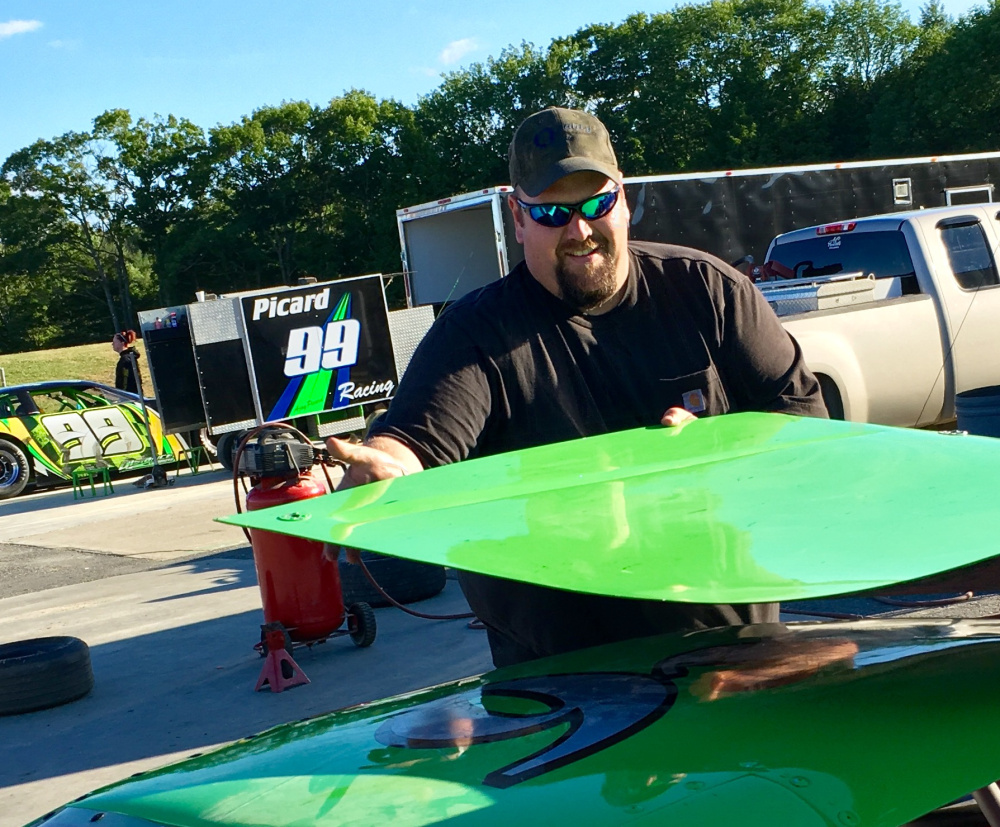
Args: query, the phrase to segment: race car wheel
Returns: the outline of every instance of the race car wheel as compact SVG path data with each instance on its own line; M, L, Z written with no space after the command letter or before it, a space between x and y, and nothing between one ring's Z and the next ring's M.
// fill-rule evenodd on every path
M17 714L61 705L82 697L90 691L94 682L88 645L78 638L62 636L26 640L0 645L0 715Z
M22 449L16 444L7 440L0 439L0 499L5 499L17 496L24 490L28 483L30 474L30 466L28 458Z

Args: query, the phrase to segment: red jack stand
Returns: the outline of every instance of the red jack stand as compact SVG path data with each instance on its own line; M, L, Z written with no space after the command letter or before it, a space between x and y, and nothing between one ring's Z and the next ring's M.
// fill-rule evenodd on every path
M278 628L266 628L272 625L268 624L263 628L265 633L266 659L255 688L256 692L266 685L274 692L280 692L287 688L310 683L309 679L285 649L287 632L277 623Z

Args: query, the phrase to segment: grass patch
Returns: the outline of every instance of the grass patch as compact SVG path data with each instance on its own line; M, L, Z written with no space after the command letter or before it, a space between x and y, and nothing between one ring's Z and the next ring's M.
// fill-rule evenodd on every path
M117 359L110 342L14 354L0 354L0 368L3 368L7 384L12 385L51 380L78 379L99 382L113 386ZM144 359L139 360L146 393L151 395L152 391L144 365ZM136 343L137 351L143 353L141 341Z

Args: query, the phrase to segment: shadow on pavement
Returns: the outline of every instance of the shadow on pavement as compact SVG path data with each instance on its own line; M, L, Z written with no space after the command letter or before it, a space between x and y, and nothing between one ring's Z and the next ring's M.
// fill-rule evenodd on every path
M253 690L264 661L253 649L264 613L257 609L219 618L143 634L90 647L96 686L87 697L61 707L0 718L0 740L9 759L0 763L0 789L11 787L184 751L196 752L255 733L271 726L485 671L490 665L485 633L469 629L465 621L435 622L417 619L393 609L376 610L380 636L369 649L357 649L346 635L309 648L295 648L294 657L312 683L279 693ZM422 610L445 614L466 606L456 583L450 582L443 593L419 604ZM75 794L56 785L49 806L58 806ZM17 815L26 822L31 814L21 811Z

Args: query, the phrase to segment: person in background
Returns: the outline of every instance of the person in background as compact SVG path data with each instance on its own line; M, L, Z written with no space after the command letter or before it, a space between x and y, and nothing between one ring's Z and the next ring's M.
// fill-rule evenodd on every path
M804 364L801 350L749 279L715 257L689 248L628 240L629 211L611 139L600 120L583 111L549 108L528 117L516 131L508 153L513 192L507 200L526 259L505 277L459 299L441 314L415 352L387 413L373 425L363 446L329 438L330 456L347 464L343 488L467 459L586 436L657 424L675 427L695 418L739 411L773 411L826 418L818 381ZM484 623L497 667L639 636L753 622L778 621L777 603L753 606L687 604L595 596L463 572L459 579L471 608Z
M113 351L119 355L115 373L115 385L117 389L139 394L140 380L138 373L138 360L141 354L133 347L137 337L134 330L123 330L114 334L112 343Z

